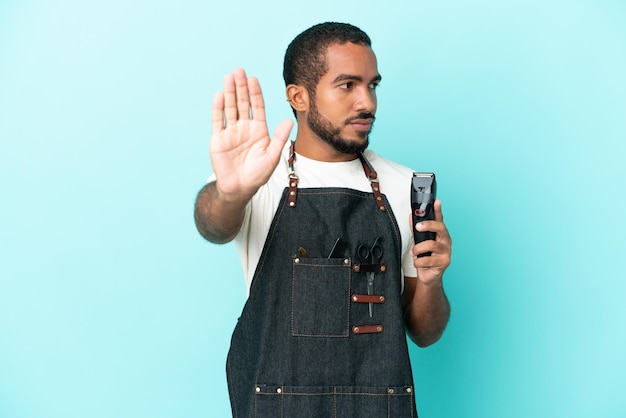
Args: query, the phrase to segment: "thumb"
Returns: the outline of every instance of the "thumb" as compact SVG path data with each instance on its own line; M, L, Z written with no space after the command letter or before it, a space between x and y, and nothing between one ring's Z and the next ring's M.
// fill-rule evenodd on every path
M434 203L434 210L435 220L438 221L443 222L443 220L444 220L441 206L441 202L438 198Z
M276 128L274 132L274 136L270 142L269 147L271 154L278 155L280 153L288 139L294 124L292 120L287 119L282 121Z

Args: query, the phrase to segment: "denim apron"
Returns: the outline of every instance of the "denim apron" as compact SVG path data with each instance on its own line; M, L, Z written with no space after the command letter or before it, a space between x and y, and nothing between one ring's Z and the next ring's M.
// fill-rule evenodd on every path
M399 230L386 198L380 192L375 172L364 157L360 156L365 172L372 184L372 193L343 188L313 188L297 189L297 177L293 169L294 154L292 145L290 164L292 172L269 231L250 289L250 294L233 334L227 361L227 376L233 416L237 418L251 417L320 418L417 417L411 368L406 340L401 297L401 242ZM377 239L383 250L382 259L377 264L363 262L357 257L358 246L370 247ZM327 257L338 237L346 243L345 252ZM374 272L374 291L368 294L366 276ZM372 303L372 317L368 312Z

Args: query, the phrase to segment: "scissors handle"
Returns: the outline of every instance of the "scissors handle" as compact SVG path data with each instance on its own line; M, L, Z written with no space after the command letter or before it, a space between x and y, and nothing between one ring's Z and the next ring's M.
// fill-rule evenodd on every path
M383 254L383 249L379 242L382 238L381 237L377 237L369 251L371 258L372 263L380 262L382 258Z
M379 242L382 239L379 235L375 240L372 246L369 248L363 245L359 245L357 249L357 254L359 258L362 263L370 264L374 264L381 261L383 253L383 249Z
M370 263L370 250L366 247L364 245L360 245L357 249L357 255L361 262L361 263L368 264Z

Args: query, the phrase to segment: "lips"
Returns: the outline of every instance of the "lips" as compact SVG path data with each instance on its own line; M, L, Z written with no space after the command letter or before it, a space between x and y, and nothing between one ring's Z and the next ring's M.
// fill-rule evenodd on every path
M371 119L359 119L351 120L350 123L355 129L360 130L370 130L373 124L374 120L373 118Z

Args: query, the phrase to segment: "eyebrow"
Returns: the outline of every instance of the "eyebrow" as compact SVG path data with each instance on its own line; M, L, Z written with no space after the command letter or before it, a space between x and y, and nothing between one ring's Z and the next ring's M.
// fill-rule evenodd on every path
M347 74L339 74L333 81L333 83L337 83L343 81L349 80L362 82L364 80L363 77L355 75ZM382 80L382 76L379 74L373 78L370 82L379 82Z

